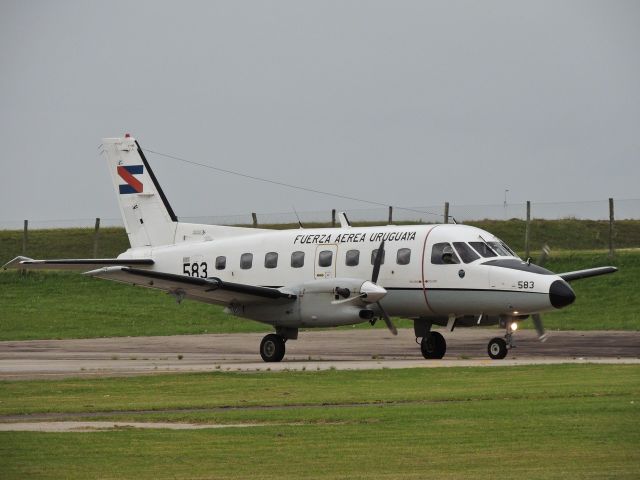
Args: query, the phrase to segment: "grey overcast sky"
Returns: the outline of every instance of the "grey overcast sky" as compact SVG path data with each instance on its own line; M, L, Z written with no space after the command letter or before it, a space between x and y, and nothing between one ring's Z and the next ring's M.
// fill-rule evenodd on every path
M460 204L500 204L506 187L511 201L557 201L639 197L640 163L640 1L299 1L0 1L0 130L2 171L0 220L119 217L104 159L97 154L101 138L131 132L144 147L201 162L272 179L403 206L440 204L446 200ZM363 208L367 205L262 184L147 155L178 217L281 211Z

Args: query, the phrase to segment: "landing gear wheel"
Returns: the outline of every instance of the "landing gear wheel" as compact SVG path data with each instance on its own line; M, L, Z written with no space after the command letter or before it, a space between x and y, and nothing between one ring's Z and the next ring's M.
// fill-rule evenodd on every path
M420 346L421 346L421 352L425 359L441 359L445 355L446 349L446 342L443 336L438 332L428 332L426 336L422 338Z
M501 338L497 337L491 340L488 345L488 355L493 359L504 359L508 352L507 344L505 340Z
M285 339L279 335L273 334L267 334L262 340L260 346L260 352L262 359L266 362L278 362L282 360L285 354Z

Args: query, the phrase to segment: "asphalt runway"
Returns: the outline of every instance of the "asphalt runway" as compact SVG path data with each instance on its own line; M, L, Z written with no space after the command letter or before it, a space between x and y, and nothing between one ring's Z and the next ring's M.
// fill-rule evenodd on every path
M563 363L629 363L640 364L640 332L600 331L552 331L544 344L538 341L534 331L517 331L516 346L504 360L491 360L486 353L487 343L493 336L501 336L502 330L471 328L448 332L441 330L447 341L447 354L443 360L424 360L411 329L401 329L397 337L382 329L357 329L301 332L298 340L287 342L287 353L282 363L263 363L257 351L263 334L223 334L59 340L11 341L0 342L0 379L59 378L85 376L122 376L174 372L228 371L258 371L352 369L449 367L454 366L494 366Z

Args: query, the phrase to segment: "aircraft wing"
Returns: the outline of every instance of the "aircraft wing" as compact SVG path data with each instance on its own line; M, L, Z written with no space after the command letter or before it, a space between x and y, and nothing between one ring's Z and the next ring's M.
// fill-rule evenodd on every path
M571 281L585 278L607 274L616 272L618 269L615 267L609 266L604 267L600 267L570 272L562 273L558 275L566 281L570 282Z
M1 267L6 270L7 268L47 270L85 270L108 266L136 266L140 267L151 266L155 263L152 259L67 259L37 260L22 256L18 256Z
M270 302L294 301L298 296L273 288L234 283L223 281L218 278L200 278L119 266L102 268L84 273L90 276L144 287L162 290L175 295L179 299L188 298L207 303L222 305L227 305L235 303L246 304L252 304Z

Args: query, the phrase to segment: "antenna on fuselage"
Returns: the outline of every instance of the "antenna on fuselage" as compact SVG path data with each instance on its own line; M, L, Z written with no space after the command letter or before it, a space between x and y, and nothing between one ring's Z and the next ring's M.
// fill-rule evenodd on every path
M351 228L351 224L347 217L347 216L345 212L339 212L338 216L341 227L342 228Z
M294 205L292 205L293 210L295 214L299 224L299 226L302 230L304 228L302 223L301 222L298 214L296 209Z

